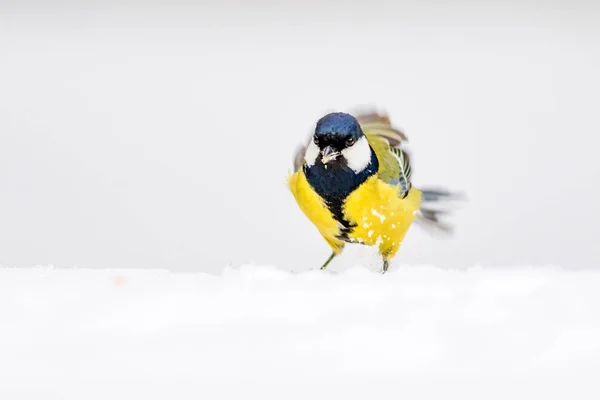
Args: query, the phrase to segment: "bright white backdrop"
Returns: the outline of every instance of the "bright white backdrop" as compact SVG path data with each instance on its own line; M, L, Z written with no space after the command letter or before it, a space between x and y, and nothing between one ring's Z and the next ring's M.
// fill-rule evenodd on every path
M540 7L532 2L341 2L334 3L202 2L192 5L174 2L86 4L18 2L0 2L0 265L23 266L41 264L88 267L159 267L182 271L218 271L225 265L253 262L297 270L318 266L329 253L325 244L298 209L284 184L294 149L323 113L364 104L387 110L395 123L407 131L414 154L414 176L417 184L441 184L467 193L469 200L456 216L457 232L454 240L436 240L415 229L409 234L396 262L461 267L474 265L559 264L566 268L595 267L600 263L598 189L599 167L597 162L600 47L599 7L591 2L554 2ZM374 255L362 248L353 248L331 267L338 270L359 262L376 267Z

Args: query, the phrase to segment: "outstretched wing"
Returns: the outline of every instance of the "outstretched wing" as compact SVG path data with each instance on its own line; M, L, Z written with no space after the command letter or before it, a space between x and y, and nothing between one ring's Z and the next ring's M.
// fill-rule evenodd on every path
M399 147L403 142L407 142L408 139L404 133L398 129L392 126L390 121L389 116L380 114L375 112L364 113L356 114L355 117L364 131L368 131L370 134L378 136L387 140L390 146L395 147Z
M304 162L304 158L307 147L307 145L301 145L296 148L293 161L294 172L297 172L302 166Z
M377 156L380 163L379 177L386 182L400 186L400 197L403 198L407 196L411 186L411 177L412 173L409 154L406 150L401 148L402 144L408 140L404 133L392 125L388 116L373 112L356 115L356 117Z

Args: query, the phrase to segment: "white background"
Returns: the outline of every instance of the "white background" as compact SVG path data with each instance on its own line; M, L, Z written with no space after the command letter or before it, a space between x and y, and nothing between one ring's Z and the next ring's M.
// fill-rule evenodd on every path
M439 240L415 228L409 233L395 263L465 267L474 265L557 264L566 268L597 267L600 260L597 153L599 128L600 6L593 2L328 2L272 2L122 3L0 2L0 266L48 265L89 267L159 267L179 271L219 271L223 266L254 262L296 271L319 266L330 250L298 208L285 185L294 150L324 113L367 104L387 111L410 138L415 184L440 184L467 193L468 201L455 216L457 232L453 240ZM331 266L338 270L359 262L378 267L375 256L364 248L352 248Z

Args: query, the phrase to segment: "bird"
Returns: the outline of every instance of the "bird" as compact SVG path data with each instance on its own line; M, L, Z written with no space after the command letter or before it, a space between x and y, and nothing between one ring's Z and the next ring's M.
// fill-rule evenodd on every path
M347 243L357 243L369 246L377 246L382 262L382 273L386 273L392 260L396 255L410 227L415 221L434 232L452 233L452 226L442 222L439 217L450 210L436 207L441 201L455 199L461 196L442 188L420 189L412 184L411 156L404 145L408 140L404 132L392 125L389 114L376 112L347 113L343 112L331 112L318 119L307 143L299 147L294 155L293 170L288 176L287 184L301 211L315 227L333 251L321 267L323 271L336 256L340 255Z

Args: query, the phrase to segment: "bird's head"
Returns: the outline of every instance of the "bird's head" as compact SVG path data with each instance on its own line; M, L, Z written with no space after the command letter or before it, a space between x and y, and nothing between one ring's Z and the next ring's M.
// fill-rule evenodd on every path
M305 155L305 160L309 167L321 162L324 166L336 164L349 167L357 173L365 169L371 161L372 151L366 137L363 132L357 120L351 115L344 113L330 113L321 118L316 125L313 137L307 148Z

